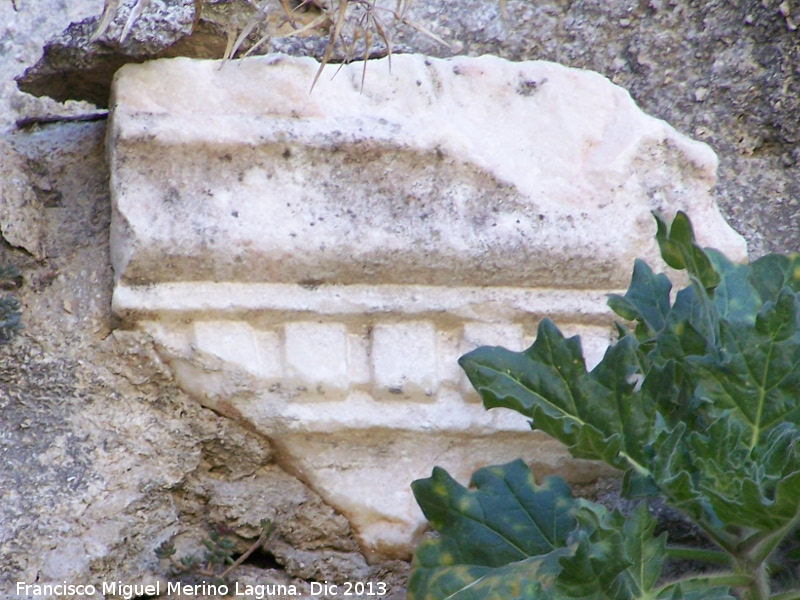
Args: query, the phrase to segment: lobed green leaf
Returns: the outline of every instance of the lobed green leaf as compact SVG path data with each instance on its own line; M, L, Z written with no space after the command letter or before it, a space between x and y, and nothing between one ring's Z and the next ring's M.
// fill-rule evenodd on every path
M559 570L557 553L564 552L567 538L577 525L577 507L565 482L557 477L546 478L541 485L537 485L531 472L521 460L509 464L479 469L473 476L469 490L457 483L443 469L435 468L431 477L413 482L412 489L419 505L433 528L440 533L440 538L426 540L416 549L408 589L409 598L440 599L538 597L527 594L539 593Z
M579 339L575 338L566 339L551 321L544 319L539 325L536 342L526 351L519 353L495 347L480 348L462 357L459 362L488 408L501 406L515 410L531 418L533 427L543 431L565 443L575 457L601 459L618 468L625 468L641 459L647 439L654 406L650 393L652 389L642 372L636 339L628 335L609 349L600 364L590 374L586 370ZM663 370L655 376L663 378Z
M508 464L483 468L474 474L470 489L464 488L441 469L436 468L430 478L415 481L412 486L417 501L439 537L426 539L416 548L408 588L408 600L576 600L655 600L659 598L698 598L691 594L683 596L683 583L671 584L669 594L656 588L666 555L665 536L653 537L655 521L642 503L627 517L596 504L571 498L568 485L558 477L548 477L538 486L526 465L520 460ZM713 588L712 599L733 600L724 590Z

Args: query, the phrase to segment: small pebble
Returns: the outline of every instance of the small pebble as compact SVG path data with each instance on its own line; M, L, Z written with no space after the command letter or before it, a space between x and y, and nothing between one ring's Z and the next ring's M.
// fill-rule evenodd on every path
M708 95L708 89L704 87L698 87L694 93L694 97L697 102L703 102Z

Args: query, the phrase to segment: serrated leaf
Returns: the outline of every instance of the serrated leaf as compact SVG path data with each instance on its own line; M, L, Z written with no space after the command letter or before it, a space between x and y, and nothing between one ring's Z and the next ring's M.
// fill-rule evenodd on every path
M800 254L795 252L788 255L771 254L761 257L749 265L751 284L760 296L761 302L774 301L785 286L797 293L800 289Z
M666 533L657 538L653 536L657 520L650 515L646 503L640 503L626 520L623 525L623 533L626 554L633 564L627 570L638 594L642 594L654 588L659 578L666 555Z
M593 538L585 531L579 531L576 535L577 542L571 546L572 552L559 558L561 570L553 584L554 589L566 597L602 600L620 600L634 598L633 591L628 586L624 573L631 563L625 556L623 539L618 530Z
M674 304L664 316L662 328L658 331L654 350L651 359L660 364L667 360L682 362L688 356L708 354L718 341L720 319L753 324L760 306L758 293L751 283L751 275L749 266L731 262L720 253L712 249L705 249L704 253L719 276L719 282L709 296L708 291L691 286L678 291Z
M714 288L713 297L713 303L717 310L717 317L731 321L753 322L761 304L758 291L752 284L751 266L730 261L721 253L713 249L706 248L705 252L720 277L720 283Z
M704 436L695 432L688 441L689 449L693 454L696 467L695 485L708 499L717 517L726 524L769 531L779 529L797 517L800 512L800 430L788 423L773 430L759 447L749 451L746 443L749 433L736 422L729 419L721 419L710 426Z
M688 358L687 363L698 383L697 394L707 400L718 411L729 411L730 418L736 419L750 434L745 443L750 450L774 427L786 422L800 425L800 405L797 392L800 387L800 341L796 336L796 299L790 292L780 295L777 306L767 302L758 315L755 326L738 322L721 322L721 350L720 354Z
M659 489L671 505L683 511L730 555L735 572L661 586L646 598L660 600L732 598L719 584L768 588L766 560L800 521L800 304L800 254L765 256L748 265L734 263L717 251L698 247L687 215L679 212L671 224L656 215L659 246L668 265L688 271L692 284L670 298L670 282L637 260L627 293L609 296L609 305L622 317L636 323L633 333L623 324L617 324L618 339L595 369L587 373L578 338L565 339L550 321L541 322L535 344L520 354L497 348L481 348L463 357L461 363L488 408L502 406L526 414L534 427L564 442L574 456L599 459L624 470L623 487L628 496L647 496ZM592 528L582 521L566 553L559 556L560 569L539 592L603 600L629 598L655 583L646 565L656 566L660 550L647 527L638 527L648 541L638 549L618 542L635 538L631 530L599 521ZM605 574L617 568L607 561L595 562L595 557L609 555L611 550L643 570L609 579Z
M617 511L610 512L600 504L583 502L578 513L578 520L581 525L573 536L572 553L558 558L563 569L556 579L554 587L569 597L608 599L637 597L626 570L633 565L633 561L626 553L626 542L623 531L625 517Z
M800 516L800 429L790 423L774 429L759 446L751 450L746 443L751 433L734 420L722 417L701 432L687 432L683 425L655 442L656 456L652 464L655 481L666 496L670 504L681 509L705 528L712 529L721 541L727 539L730 549L738 547L749 552L747 539L754 535L753 541L774 546Z
M516 598L530 600L624 600L651 599L653 583L658 579L664 551L663 538L652 538L654 522L643 505L628 518L594 503L573 499L566 484L558 477L547 477L539 486L522 460L508 464L480 469L473 476L471 489L463 488L441 469L435 469L431 478L416 481L412 486L416 499L440 537L425 540L415 551L408 587L408 600L507 600Z
M495 347L482 347L462 357L459 361L473 385L483 398L486 408L501 407L511 408L531 418L533 427L543 431L565 443L575 457L600 459L618 468L626 469L640 461L648 438L654 403L647 395L649 388L643 385L644 377L636 342L632 336L626 336L608 349L604 357L590 374L586 370L578 338L565 339L552 322L544 318L539 326L536 340L530 348L518 353Z
M685 269L705 290L713 290L720 282L720 277L707 254L695 241L692 225L687 215L683 211L678 211L671 225L667 224L663 217L657 213L653 213L657 223L657 232L656 237L665 261L670 266L676 269Z
M509 464L479 469L473 476L471 484L474 489L466 489L450 477L443 469L435 468L431 477L412 482L412 489L419 505L433 528L440 533L441 538L427 540L416 549L409 586L409 598L482 598L475 591L484 592L487 585L500 586L504 594L519 594L533 585L531 577L536 575L538 581L549 581L558 569L557 555L552 552L565 548L567 538L577 525L575 514L577 507L565 482L557 477L547 477L541 485L537 485L531 472L521 460ZM496 570L519 563L514 569Z
M670 310L670 293L672 285L668 278L662 274L656 275L644 261L636 259L629 288L624 296L610 294L608 298L608 304L612 310L625 319L638 322L637 337L640 341L652 337L664 327L666 317Z
M718 330L719 312L713 301L715 289L723 281L710 256L696 243L691 223L685 213L679 211L670 226L658 213L653 213L657 222L657 240L662 251L662 257L672 267L686 270L692 283L694 298L690 305L693 312L697 311L697 316L688 321L692 329L704 336L708 348L714 348L719 336ZM674 327L682 328L685 324L682 319L676 319L672 314ZM679 307L681 293L686 295L687 290L683 290L678 295L675 308Z
M423 559L417 560L417 553L427 553L432 551L432 540L427 540L415 551L415 560L409 580L407 595L408 600L505 600L511 598L530 600L548 599L560 600L564 597L556 594L554 590L547 589L559 567L556 561L558 553L566 552L566 548L541 557L537 556L491 569L464 565L440 566L435 563L425 563Z
M435 468L431 477L413 482L412 489L423 512L433 528L449 539L462 536L470 540L472 548L469 555L462 555L460 547L452 550L452 560L493 567L549 552L564 545L565 537L577 526L569 487L559 477L546 478L541 486L535 483L532 473L520 459L506 465L482 468L474 473L471 482L472 490L468 490L451 478L443 469Z
M650 464L655 482L673 507L681 510L697 523L713 527L723 526L715 514L708 499L698 490L692 476L695 470L686 440L688 435L686 423L679 423L674 429L661 431L653 442L654 456Z
M698 297L694 287L689 287L681 290L677 293L673 307L666 319L665 326L658 335L651 359L659 364L670 359L682 363L687 356L696 355L705 355L715 339L716 333L716 321L712 323L709 319L707 308Z

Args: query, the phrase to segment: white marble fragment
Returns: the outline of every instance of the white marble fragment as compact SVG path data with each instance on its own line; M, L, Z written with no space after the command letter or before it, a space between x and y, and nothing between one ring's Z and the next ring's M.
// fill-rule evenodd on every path
M424 522L408 484L439 464L463 479L476 467L523 456L541 475L552 471L582 482L599 474L596 465L570 459L558 444L530 431L525 418L505 410L484 411L455 364L459 355L480 344L502 344L519 351L532 341L538 321L548 316L570 334L581 333L589 367L600 359L612 332L604 294L625 289L636 256L663 270L655 242L652 210L689 213L701 242L744 260L745 242L722 219L711 194L717 162L712 150L640 111L626 92L599 75L544 62L513 63L495 57L439 59L404 55L371 62L362 93L360 64L326 67L313 93L308 92L318 65L314 60L274 56L227 62L175 59L121 67L115 80L108 142L113 206L111 252L116 278L112 309L124 327L141 327L152 333L180 384L206 406L247 423L271 439L280 463L349 518L366 554L372 559L408 555Z
M284 326L285 378L285 385L294 386L303 391L314 391L328 399L338 399L346 394L349 382L347 356L347 331L343 324L306 322L289 322Z
M415 399L423 402L434 396L438 388L436 331L433 323L428 320L408 323L397 323L376 325L372 332L372 343L373 393L375 397L390 399L394 396Z

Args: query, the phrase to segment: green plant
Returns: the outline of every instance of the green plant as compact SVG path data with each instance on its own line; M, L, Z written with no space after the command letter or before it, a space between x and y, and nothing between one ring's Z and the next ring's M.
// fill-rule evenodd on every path
M260 524L262 531L256 541L237 559L233 559L234 540L228 537L233 531L225 527L219 526L210 530L208 538L202 542L206 549L202 558L194 555L186 555L177 560L176 555L177 551L171 539L161 544L155 551L156 557L169 561L169 575L173 577L188 575L195 575L209 578L213 584L224 584L232 571L238 567L258 548L263 545L275 528L269 520L262 520Z
M409 599L478 598L626 599L731 598L729 587L742 600L800 600L800 586L777 591L770 564L800 520L800 255L769 255L746 265L731 262L718 251L697 246L688 216L679 212L671 225L657 214L657 240L667 265L687 272L691 284L672 297L670 280L637 259L627 293L608 297L610 308L634 327L617 324L618 338L595 368L587 373L578 337L566 339L548 319L540 322L536 343L521 353L483 346L459 360L487 408L508 407L532 418L532 426L564 442L573 456L604 461L623 472L623 492L632 499L659 495L690 518L719 550L669 548L664 537L653 538L653 522L642 502L627 519L590 502L572 500L563 482L550 478L537 488L525 466L517 463L482 470L473 475L473 490L464 489L438 468L431 477L411 484L418 502L440 538L424 541L416 551L409 586ZM670 555L705 559L727 567L715 575L690 575L675 581L661 582L661 563Z

